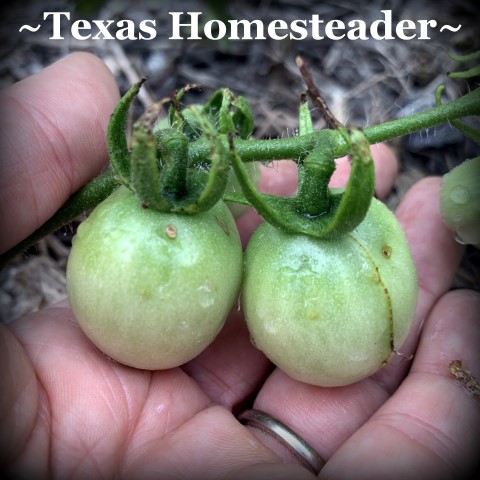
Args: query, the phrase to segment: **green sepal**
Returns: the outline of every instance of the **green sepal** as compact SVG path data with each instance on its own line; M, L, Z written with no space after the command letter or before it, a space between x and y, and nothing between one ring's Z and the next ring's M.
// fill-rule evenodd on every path
M130 152L128 148L128 143L126 135L126 127L129 108L133 100L136 96L145 80L143 78L141 81L133 85L120 100L111 116L107 129L107 140L108 150L111 162L116 174L124 185L130 186Z
M243 163L236 152L232 150L232 165L241 186L245 198L267 222L280 229L289 233L301 233L320 238L333 238L349 232L359 225L365 216L370 205L374 190L374 169L368 141L361 130L351 130L350 139L352 154L352 167L347 187L343 192L331 190L328 211L313 217L302 210L296 198L285 198L258 192L250 179Z
M180 109L181 102L185 94L193 90L202 90L199 84L189 84L176 92L172 99L172 103L168 111L168 125L183 133L187 137L189 141L195 141L201 134L201 133L195 123L188 114L189 110L188 108Z
M248 139L253 132L254 128L254 121L253 114L251 110L248 102L244 96L238 96L233 101L233 105L235 110L232 116L233 121L235 130L240 138L244 139Z
M222 100L220 108L218 112L218 118L216 123L218 124L218 132L221 134L227 134L235 130L235 126L231 115L231 111L233 96L229 89L225 88L223 92Z
M312 117L309 106L306 100L306 96L303 94L301 101L299 109L299 135L306 135L314 132Z
M152 132L143 122L136 122L134 126L132 140L131 165L131 186L135 193L139 198L145 207L160 211L169 211L172 207L172 203L167 201L162 194L160 188L160 169L158 164L156 142Z
M187 197L182 200L176 202L173 211L188 214L195 214L209 209L215 205L222 197L228 182L230 166L230 154L221 137L213 125L201 110L194 106L190 108L190 113L202 130L205 137L208 141L211 149L210 164L207 172L190 169L189 190Z
M370 145L365 135L361 130L355 129L351 129L349 133L350 137L351 151L351 169L348 182L339 204L335 210L332 218L328 226L327 233L330 235L338 235L350 232L358 225L362 222L368 211L374 193L375 179L374 165L370 150Z
M230 157L215 152L212 156L212 162L207 176L207 180L202 189L193 202L189 202L182 206L176 207L175 211L180 211L187 214L194 214L208 210L214 206L222 197L226 187L229 175L229 165L228 158Z
M235 97L228 88L221 88L215 92L204 106L203 111L217 127L219 133L224 134L235 132L240 138L245 139L249 138L253 131L254 127L254 119L249 105L245 97L241 96Z
M220 88L213 93L210 98L207 102L203 107L203 113L212 118L217 117L222 105L224 96L224 88Z
M184 197L187 192L188 149L188 139L183 133L173 128L158 130L155 134L155 140L161 168L161 190L163 195L168 198L177 199Z

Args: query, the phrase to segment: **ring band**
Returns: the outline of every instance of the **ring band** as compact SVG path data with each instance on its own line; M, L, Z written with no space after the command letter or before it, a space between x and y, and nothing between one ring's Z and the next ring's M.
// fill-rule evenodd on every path
M304 466L316 475L317 475L325 464L325 462L316 451L310 445L291 429L281 422L263 411L252 409L244 412L237 418L242 424L251 426L260 430L264 433L273 437L288 449L291 454Z

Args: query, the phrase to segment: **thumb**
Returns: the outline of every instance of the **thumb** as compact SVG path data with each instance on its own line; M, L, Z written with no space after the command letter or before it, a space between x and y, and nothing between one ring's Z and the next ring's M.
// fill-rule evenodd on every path
M107 162L106 129L109 117L120 97L113 76L101 60L91 54L76 53L66 57L33 76L21 81L0 93L0 232L0 253L6 250L26 237L53 215L58 208L77 190L104 168Z

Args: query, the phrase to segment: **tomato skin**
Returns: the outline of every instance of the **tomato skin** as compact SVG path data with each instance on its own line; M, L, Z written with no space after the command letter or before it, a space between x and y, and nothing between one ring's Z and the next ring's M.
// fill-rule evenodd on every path
M74 240L67 267L67 283L71 306L82 329L98 348L118 362L142 369L164 369L181 365L198 355L215 337L222 327L227 315L237 300L242 278L243 256L237 229L232 216L224 203L220 202L207 212L192 216L163 213L142 207L138 198L127 188L121 187L97 207L79 227Z
M354 231L335 240L322 240L302 235L286 234L265 223L260 226L250 240L245 253L245 270L242 303L253 343L281 369L297 380L320 386L339 386L353 383L374 373L387 361L391 354L391 333L393 332L394 348L399 348L407 335L416 305L417 281L415 268L404 233L391 212L380 202L374 199L365 219Z

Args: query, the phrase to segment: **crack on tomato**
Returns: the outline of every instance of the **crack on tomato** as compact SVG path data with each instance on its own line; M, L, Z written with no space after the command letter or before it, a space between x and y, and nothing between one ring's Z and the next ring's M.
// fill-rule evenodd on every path
M384 283L380 273L380 268L376 263L369 250L350 232L349 235L364 253L365 257L373 266L375 270L373 278L373 282L380 285L383 289L387 303L388 313L389 339L390 354L382 363L387 364L392 353L397 353L394 344L394 326L393 311L392 300L388 289ZM391 254L391 247L388 247L388 257L385 257L384 252L387 247L382 247L382 254L385 258L389 258Z

